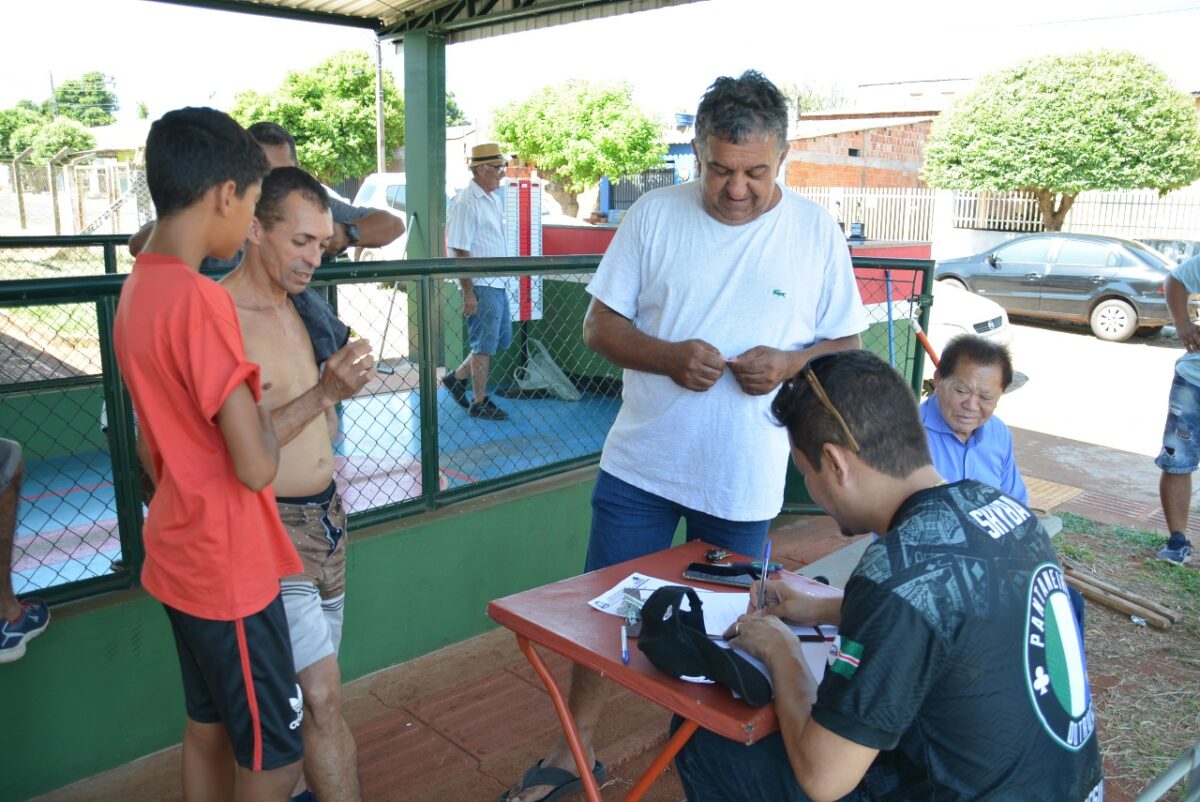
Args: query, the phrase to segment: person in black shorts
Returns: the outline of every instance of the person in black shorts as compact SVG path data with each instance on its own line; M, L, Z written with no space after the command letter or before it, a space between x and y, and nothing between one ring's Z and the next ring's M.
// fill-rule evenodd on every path
M812 496L848 534L885 532L866 550L840 598L826 588L808 594L779 582L768 582L766 607L746 613L728 632L733 646L761 658L771 674L781 730L749 747L700 729L678 755L677 764L688 802L755 800L1036 800L1078 802L1103 799L1103 780L1082 642L1057 556L1035 516L1015 499L974 480L946 484L933 467L914 397L897 372L867 351L853 351L818 357L783 385L771 408L777 420L788 429L794 458ZM840 635L819 685L804 662L799 643L783 621L837 624Z
M235 307L227 290L199 273L199 261L208 256L226 259L241 247L248 235L268 163L259 145L228 115L205 107L170 111L151 126L145 149L147 183L159 219L122 288L114 325L114 344L122 375L128 385L139 424L138 455L156 487L143 528L146 555L140 577L143 587L164 605L177 645L187 713L183 737L183 798L286 801L300 774L302 702L280 590L280 578L301 571L301 563L279 517L271 485L279 465L279 446L270 415L261 405L260 367L246 358Z

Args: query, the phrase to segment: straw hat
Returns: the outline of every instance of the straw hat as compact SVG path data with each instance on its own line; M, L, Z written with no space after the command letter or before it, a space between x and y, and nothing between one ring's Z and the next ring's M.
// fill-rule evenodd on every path
M507 163L508 159L500 150L500 146L496 143L485 143L472 147L467 163L468 167L497 163L503 164Z

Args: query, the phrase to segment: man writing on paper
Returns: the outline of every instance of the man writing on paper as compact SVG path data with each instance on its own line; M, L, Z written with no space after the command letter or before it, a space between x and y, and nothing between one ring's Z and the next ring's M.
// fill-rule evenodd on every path
M933 467L912 393L897 372L865 351L816 358L784 385L772 405L773 415L788 430L795 462L815 500L838 521L844 533L885 532L866 552L850 577L840 606L826 594L809 596L780 582L768 582L767 607L741 617L729 633L733 645L766 662L773 682L780 731L749 747L699 730L676 759L689 802L921 799L955 800L996 799L1090 802L1103 799L1103 782L1082 643L1054 548L1030 511L996 489L968 479L947 485ZM798 641L781 619L803 624L838 624L838 647L819 685L803 662Z

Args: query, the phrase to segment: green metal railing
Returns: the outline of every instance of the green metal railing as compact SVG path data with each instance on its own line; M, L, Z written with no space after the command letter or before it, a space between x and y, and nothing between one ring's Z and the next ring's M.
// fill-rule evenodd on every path
M335 445L342 487L354 528L380 524L595 463L619 404L620 371L583 347L582 324L588 301L584 278L596 269L599 256L556 256L537 259L444 259L326 265L316 275L314 286L325 289L355 334L370 339L385 375L341 407L342 431ZM29 237L0 239L0 275L19 250L41 249L38 277L0 281L0 372L0 434L24 443L27 470L14 559L18 593L34 591L56 603L134 584L143 558L141 470L135 454L136 426L133 407L116 362L111 328L129 260L123 237ZM441 375L459 364L467 349L456 279L484 275L531 276L541 295L541 316L517 325L513 347L495 357L490 385L518 397L496 399L514 418L504 425L468 418L441 387ZM932 262L855 258L860 286L874 318L863 345L894 363L919 391L923 362L908 320L917 315L927 325ZM580 393L579 401L568 401L522 389L521 378L544 352ZM76 275L62 265L88 265L92 275ZM890 286L892 305L883 304ZM101 409L108 427L100 429Z

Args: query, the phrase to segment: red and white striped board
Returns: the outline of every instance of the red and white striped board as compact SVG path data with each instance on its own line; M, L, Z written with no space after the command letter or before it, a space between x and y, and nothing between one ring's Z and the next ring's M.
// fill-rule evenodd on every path
M506 180L505 201L505 228L507 244L508 256L542 256L542 203L543 183L537 179L522 178ZM519 276L517 292L509 295L512 320L538 320L542 318L542 276Z

